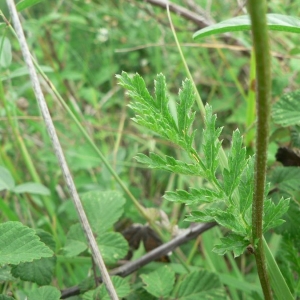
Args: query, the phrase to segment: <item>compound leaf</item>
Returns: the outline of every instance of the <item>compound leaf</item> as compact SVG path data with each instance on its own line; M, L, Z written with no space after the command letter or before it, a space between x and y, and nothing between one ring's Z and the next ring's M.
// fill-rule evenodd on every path
M224 169L223 173L224 185L224 190L230 199L232 194L237 186L239 185L241 175L246 165L246 149L242 147L243 140L241 135L238 129L233 132L232 141L232 145L230 151L228 155L228 169Z
M206 113L205 118L205 128L203 131L203 150L205 157L205 165L207 170L206 173L209 178L214 178L217 167L218 169L219 162L218 153L221 146L221 142L218 139L221 133L222 128L216 128L215 124L216 120L216 115L212 115L212 107L206 104L205 109Z
M289 199L284 199L282 197L277 205L275 205L270 198L264 202L264 211L263 228L263 232L265 232L270 229L278 226L285 222L284 220L280 219L287 211L289 208Z
M216 245L213 249L214 252L220 255L223 255L229 252L233 251L234 255L234 257L237 257L241 255L245 250L249 244L249 241L245 240L243 236L235 234L232 233L227 236L223 238L221 238L221 244Z
M188 192L184 190L178 190L175 192L168 192L163 196L166 200L180 203L184 203L187 205L196 204L209 203L222 199L223 193L217 192L214 191L206 188L201 188L197 189L193 188L190 188L189 192Z
M149 168L165 170L170 172L182 174L186 175L203 176L204 176L204 174L202 170L199 166L198 164L188 164L184 162L177 160L176 161L173 157L167 156L164 158L154 153L150 153L149 157L143 154L137 154L136 158L138 162L148 165Z

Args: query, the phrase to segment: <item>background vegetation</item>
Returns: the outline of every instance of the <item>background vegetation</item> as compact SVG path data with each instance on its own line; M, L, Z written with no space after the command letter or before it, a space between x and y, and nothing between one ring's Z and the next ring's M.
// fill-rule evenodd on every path
M166 214L163 220L181 229L190 226L184 219L190 208L163 200L164 191L204 186L205 182L197 178L146 169L132 158L138 153L163 153L184 160L184 154L178 148L132 122L133 113L128 107L129 99L119 85L115 76L123 71L142 75L148 87L152 87L155 75L162 72L166 76L171 103L176 98L182 82L187 76L172 35L165 10L144 1L99 1L95 0L77 1L44 1L22 11L22 22L31 52L71 110L79 120L122 181L143 206L158 209ZM16 221L35 229L41 229L53 235L56 261L51 284L61 290L79 284L91 274L92 262L86 248L76 254L68 242L73 237L69 230L78 221L40 115L17 41L3 20L0 28L2 45L0 53L0 137L1 141L0 156L1 173L4 177L11 176L11 190L6 189L1 192L0 207L0 222ZM223 35L202 39L200 44L193 41L192 34L201 26L181 15L172 13L172 18L186 60L203 101L212 105L214 113L218 114L217 125L224 128L220 138L224 147L229 148L233 129L239 128L244 136L248 154L253 154L255 117L252 92L253 88L251 62L251 37L249 32L238 32L228 36ZM76 125L59 103L46 81L41 80L45 96L78 191L82 194L93 191L105 200L111 196L108 191L121 192L126 201L117 193L118 204L111 209L115 212L115 224L108 218L98 224L102 228L105 223L119 231L124 230L128 223L147 223L144 217L133 204L107 168L84 138ZM217 274L220 281L227 289L229 299L259 299L261 295L253 257L246 253L234 261L232 254L222 257L211 251L214 245L225 232L216 227L197 238L181 246L179 254L170 256L172 270L179 276L186 273L184 267L185 263L195 270L202 268ZM299 54L298 35L271 32L272 65L272 103L276 102L283 94L298 89L299 73ZM293 185L292 193L294 210L289 216L292 239L284 239L273 231L266 234L273 252L281 262L290 288L297 294L297 281L300 264L294 240L298 233L295 227L298 216L300 185ZM183 0L174 2L202 16L207 23L221 21L244 13L238 1L195 1ZM272 171L279 164L274 160L278 146L299 146L300 135L298 126L282 127L272 122L268 158L269 172L273 188L278 188L277 178ZM154 299L159 297L142 287L147 283L146 275L160 267L163 263L152 262L130 278L131 292L127 299ZM8 281L6 268L1 268L2 280L1 293L23 300L37 285L14 279ZM268 12L297 16L298 8L297 1L281 1L268 3ZM194 127L200 133L204 125L197 110ZM292 264L293 276L289 275L291 270L284 260L290 256L296 256ZM174 233L169 225L169 231L164 228L164 240L169 240ZM3 0L0 5L5 18L9 20L9 13ZM107 255L106 262L112 269L118 263ZM22 185L29 182L42 183L31 188L27 185L22 191ZM133 258L143 255L145 251L141 245ZM201 149L201 133L196 138L196 143ZM287 188L283 191L291 196L291 191ZM273 198L279 198L281 194L277 193Z

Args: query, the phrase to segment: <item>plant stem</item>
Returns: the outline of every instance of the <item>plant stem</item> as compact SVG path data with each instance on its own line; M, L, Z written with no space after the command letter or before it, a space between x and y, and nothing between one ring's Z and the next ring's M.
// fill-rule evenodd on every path
M254 182L254 192L252 216L252 230L253 244L255 247L255 255L259 277L263 291L265 299L272 299L272 295L269 278L267 271L263 242L263 210L266 176L267 152L269 129L270 95L271 91L271 68L269 42L266 15L266 1L262 0L248 0L248 7L251 21L251 25L256 64L257 80L256 85L257 99L257 123L255 169Z

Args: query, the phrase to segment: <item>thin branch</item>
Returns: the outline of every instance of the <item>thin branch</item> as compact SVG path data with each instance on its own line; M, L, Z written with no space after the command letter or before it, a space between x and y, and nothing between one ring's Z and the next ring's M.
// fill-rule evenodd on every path
M63 174L71 196L79 216L79 218L92 251L93 257L103 277L103 281L111 298L115 300L119 298L118 297L112 283L93 234L78 194L69 169L66 162L64 155L53 124L46 102L44 98L38 78L30 53L22 28L16 9L15 5L13 0L7 0L7 2L15 29L21 48L24 60L28 68L30 77L35 95L37 100L50 138L61 169Z
M183 233L170 241L164 244L149 252L140 258L134 261L126 263L126 264L111 271L109 275L117 275L122 277L126 277L126 276L131 274L147 264L161 257L162 256L167 254L173 250L177 247L186 242L193 239L216 225L216 223L207 223L203 224L198 224L188 229ZM70 297L81 293L79 286L76 286L69 288L62 291L61 299L65 299ZM103 280L100 277L99 280Z
M194 23L201 28L203 28L213 24L213 21L210 19L208 19L197 14L181 6L168 1L162 0L145 0L143 1L153 5L158 6L165 9L168 2L170 11L171 11Z

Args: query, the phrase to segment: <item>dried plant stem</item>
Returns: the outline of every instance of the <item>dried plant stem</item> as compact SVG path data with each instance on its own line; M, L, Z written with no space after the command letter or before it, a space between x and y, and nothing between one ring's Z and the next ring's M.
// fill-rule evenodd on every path
M269 132L270 98L271 90L271 67L269 41L266 14L266 1L262 0L248 0L248 6L252 27L253 43L256 65L256 72L257 114L256 147L254 189L252 218L253 244L256 245L255 250L255 255L259 277L263 291L265 299L272 299L272 293L268 274L266 264L263 241L263 209L265 190L266 177L267 155L268 140Z
M95 239L88 221L74 183L70 171L68 167L59 141L43 94L40 85L29 50L16 9L15 5L13 0L7 0L7 4L9 8L13 23L21 48L24 60L28 68L35 95L37 100L50 138L61 169L63 174L71 196L79 216L79 218L87 238L96 264L99 268L105 285L112 300L119 299L114 288Z

